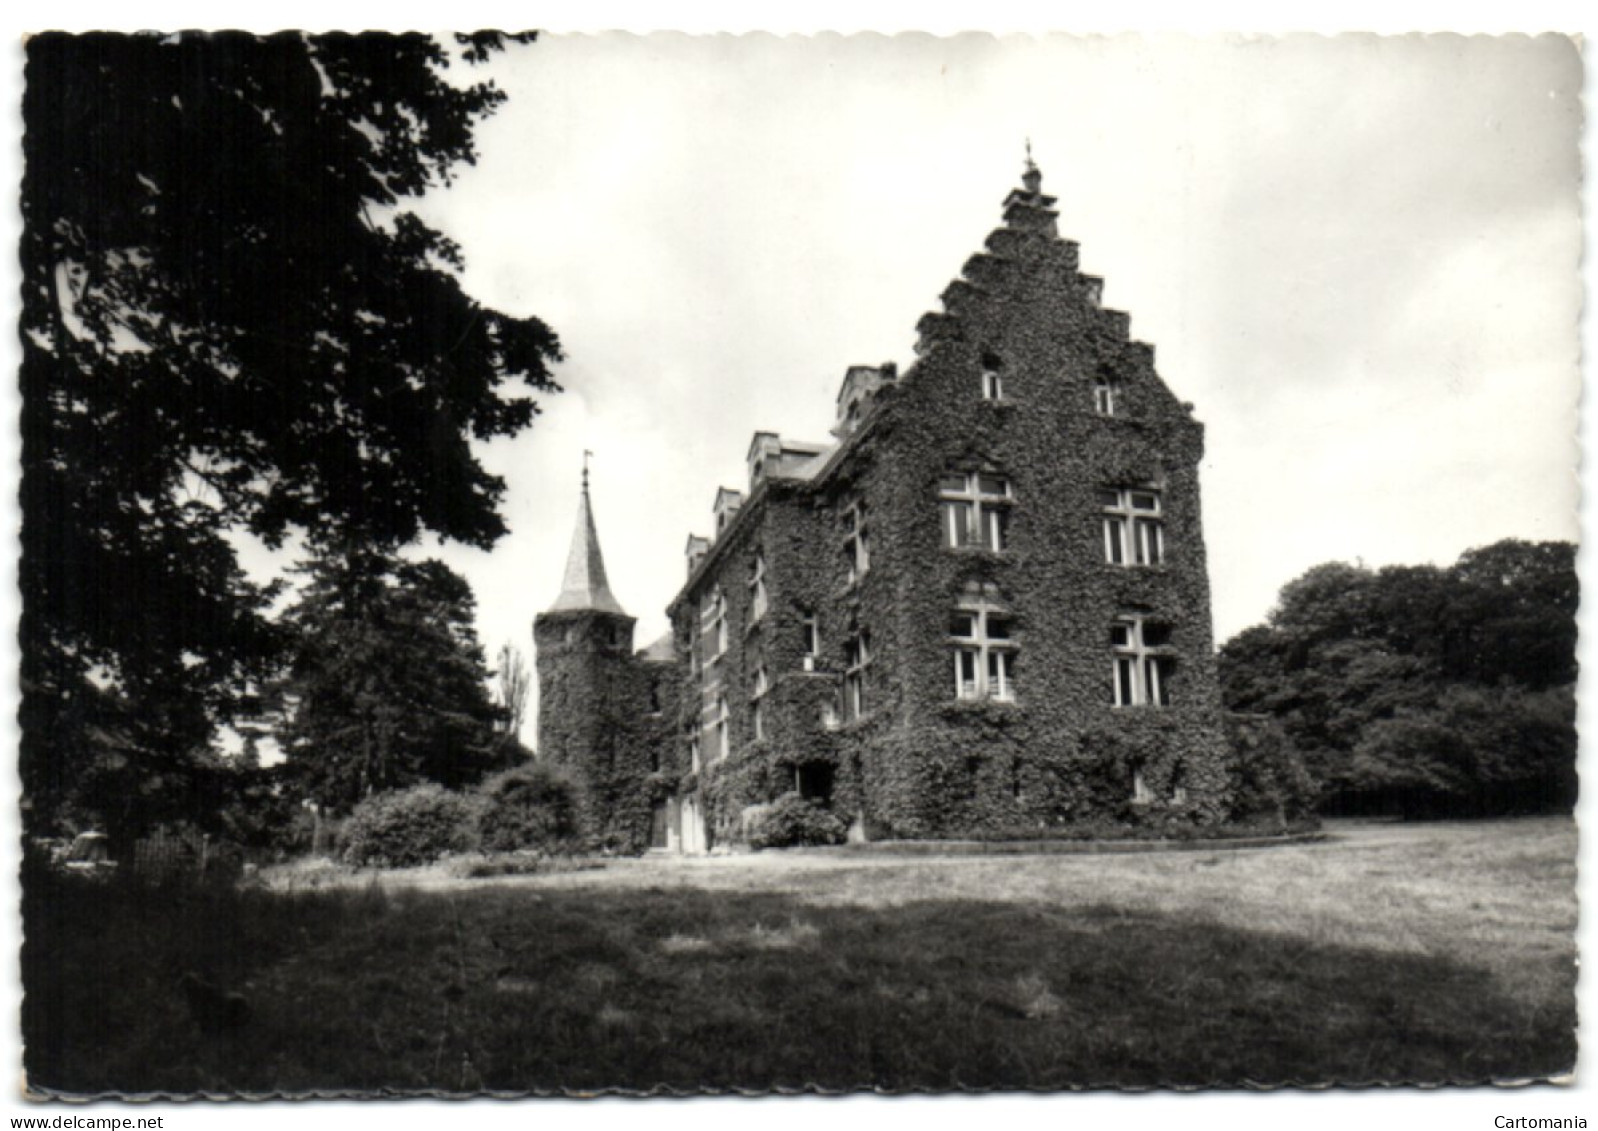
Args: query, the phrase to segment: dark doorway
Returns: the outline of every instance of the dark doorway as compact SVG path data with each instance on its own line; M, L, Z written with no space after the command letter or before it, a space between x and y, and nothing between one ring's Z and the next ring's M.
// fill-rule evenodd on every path
M825 802L830 801L833 789L834 767L824 763L814 763L796 767L795 774L797 790L802 798L818 800Z

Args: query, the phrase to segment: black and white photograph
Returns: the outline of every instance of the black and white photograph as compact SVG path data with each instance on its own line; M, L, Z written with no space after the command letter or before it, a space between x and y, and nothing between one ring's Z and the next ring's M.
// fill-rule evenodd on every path
M21 132L15 481L19 1094L54 1116L61 1100L1049 1093L1458 1086L1501 1098L1474 1126L1533 1111L1577 1121L1577 866L1583 63L1577 35L695 34L538 31L52 31L46 11L16 53Z

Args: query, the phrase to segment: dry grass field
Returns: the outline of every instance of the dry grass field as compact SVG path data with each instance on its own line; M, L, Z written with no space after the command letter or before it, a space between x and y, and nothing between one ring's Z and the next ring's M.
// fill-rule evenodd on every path
M597 869L488 880L454 880L445 868L385 875L292 871L255 890L220 892L31 886L26 905L24 1034L31 1085L66 1092L508 1091L1033 1088L1515 1079L1563 1074L1575 1063L1575 824L1566 818L1468 823L1334 825L1328 841L1261 849L1135 855L910 857L823 852L701 859L620 860ZM224 1032L201 1032L177 980L188 972L248 1000L249 1020Z

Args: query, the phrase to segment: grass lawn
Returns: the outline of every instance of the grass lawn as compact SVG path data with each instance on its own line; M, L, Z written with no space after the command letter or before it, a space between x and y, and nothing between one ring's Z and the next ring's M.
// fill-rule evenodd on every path
M755 1089L942 1089L1516 1079L1563 1074L1575 1064L1575 824L1566 818L1471 823L1333 825L1331 841L1270 849L1119 856L863 857L833 853L620 861L592 871L472 881L450 880L437 870L332 885L211 893L33 885L25 894L24 1055L32 1087L66 1092L545 1091ZM246 995L251 1017L233 1032L201 1034L178 983L185 972Z

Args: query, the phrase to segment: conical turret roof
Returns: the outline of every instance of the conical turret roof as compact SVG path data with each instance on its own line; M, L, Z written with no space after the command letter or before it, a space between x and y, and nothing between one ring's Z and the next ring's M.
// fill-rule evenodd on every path
M620 615L626 615L610 589L594 522L585 467L576 525L567 562L560 594L548 612L581 611L600 611Z

